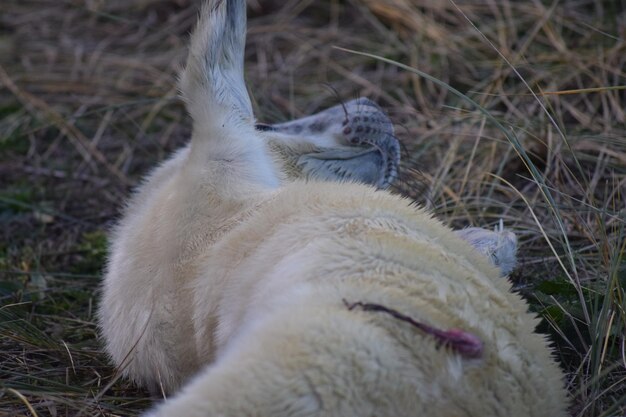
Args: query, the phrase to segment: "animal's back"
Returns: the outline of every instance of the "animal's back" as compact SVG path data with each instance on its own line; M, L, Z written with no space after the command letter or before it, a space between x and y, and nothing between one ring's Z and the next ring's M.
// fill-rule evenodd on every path
M477 415L491 409L491 415L518 415L522 416L561 415L565 401L560 372L550 357L544 338L533 331L537 322L519 296L510 292L510 286L486 258L427 213L399 197L356 184L297 183L284 188L220 241L207 265L206 274L223 273L224 293L218 310L202 315L206 287L201 284L206 277L199 275L194 301L196 331L200 350L215 328L202 330L203 324L218 321L216 348L218 352L218 370L233 366L232 376L214 376L218 371L208 369L198 381L224 380L226 385L231 377L245 396L249 385L270 385L248 388L273 398L285 389L284 401L297 403L300 393L289 389L309 381L318 397L335 414L324 414L323 408L310 415L419 415L416 409L435 415ZM458 329L475 336L483 342L481 357L469 358L442 346L439 340L388 314L347 308L354 303L378 304L441 330ZM353 392L343 405L335 390ZM347 414L338 413L344 406Z

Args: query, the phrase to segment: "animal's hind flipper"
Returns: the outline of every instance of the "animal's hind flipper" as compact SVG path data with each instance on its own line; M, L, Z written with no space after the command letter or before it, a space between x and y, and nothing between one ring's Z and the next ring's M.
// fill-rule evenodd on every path
M193 121L192 141L189 160L185 168L189 175L188 182L200 186L210 186L218 192L231 197L278 186L279 181L275 167L262 140L255 129L252 108L244 79L244 53L246 30L246 0L210 0L203 5L197 26L192 35L188 59L180 80L181 92Z
M188 109L198 127L214 126L218 122L224 122L219 118L228 118L230 122L253 123L253 114L250 99L246 89L244 78L244 54L246 30L246 0L210 0L203 5L197 26L193 34L186 66L181 75L180 83L181 93L187 104Z

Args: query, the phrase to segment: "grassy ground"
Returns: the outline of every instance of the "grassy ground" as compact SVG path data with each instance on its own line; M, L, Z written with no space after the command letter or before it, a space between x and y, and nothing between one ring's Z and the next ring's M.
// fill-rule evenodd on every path
M626 414L626 257L626 3L622 0L501 1L355 0L250 1L247 75L260 122L284 121L360 95L375 99L390 112L404 146L402 173L394 188L428 206L451 225L494 226L500 218L521 237L520 266L510 279L544 320L541 329L551 335L572 396L572 416L617 416ZM198 0L3 0L0 15L0 415L135 415L151 404L147 393L118 378L102 352L94 321L101 270L106 251L106 234L129 192L147 170L186 140L190 123L176 94L176 72L185 58L187 35L195 19ZM429 73L434 81L387 61L334 49L334 45L372 54Z

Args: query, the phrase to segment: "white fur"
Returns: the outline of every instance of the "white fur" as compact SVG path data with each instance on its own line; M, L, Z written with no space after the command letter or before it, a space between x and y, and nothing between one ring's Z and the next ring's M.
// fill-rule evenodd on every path
M155 416L564 416L566 403L561 374L543 337L534 333L536 319L484 255L408 200L368 186L348 183L296 182L280 184L284 176L265 147L266 139L256 130L242 76L245 17L245 0L207 1L192 40L189 60L181 78L182 92L195 123L191 143L154 171L132 199L114 233L99 315L107 350L126 375L151 388L177 394L149 414ZM481 340L483 345L481 357L469 357L452 348L441 346L435 337L389 314L347 307L353 302L377 303L442 331L457 328Z

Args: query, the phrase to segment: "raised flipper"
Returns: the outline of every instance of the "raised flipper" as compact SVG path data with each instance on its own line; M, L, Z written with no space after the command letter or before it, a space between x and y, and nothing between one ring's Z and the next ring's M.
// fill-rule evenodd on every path
M251 103L244 80L244 53L246 29L246 0L212 0L206 2L202 8L198 24L191 38L191 44L186 66L181 75L180 82L181 94L194 121L188 170L194 173L194 180L210 182L212 187L223 190L227 195L246 194L251 190L272 189L279 185L276 167L263 139L255 127Z
M215 129L214 120L221 116L243 119L253 124L252 106L246 88L244 78L244 54L246 30L246 0L212 0L205 3L201 9L198 23L192 35L190 48L186 65L180 77L181 93L194 120L194 127L200 125L206 128Z

